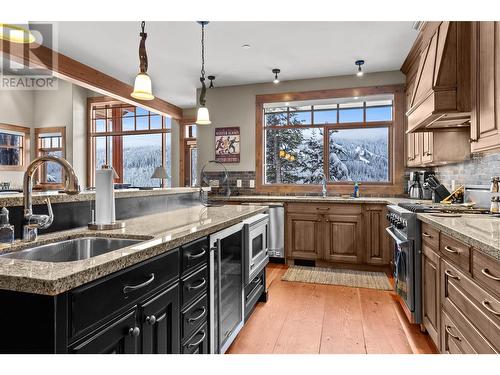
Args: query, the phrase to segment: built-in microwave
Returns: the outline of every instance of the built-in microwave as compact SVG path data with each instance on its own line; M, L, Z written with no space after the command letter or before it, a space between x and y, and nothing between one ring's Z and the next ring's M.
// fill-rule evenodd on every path
M269 262L268 247L268 239L269 235L268 231L269 223L269 214L258 214L244 221L243 234L244 232L244 279L245 285L249 284Z

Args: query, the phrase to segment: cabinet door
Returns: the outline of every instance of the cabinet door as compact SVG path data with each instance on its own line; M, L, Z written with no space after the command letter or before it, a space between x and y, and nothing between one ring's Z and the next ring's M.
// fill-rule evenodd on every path
M89 338L85 338L79 343L70 348L69 352L76 354L134 354L138 352L138 338L141 332L136 323L136 316L137 308L132 311L98 329L96 333L91 335Z
M422 153L421 157L422 163L431 163L433 160L433 133L431 132L425 132L423 133L422 134Z
M321 215L313 214L303 214L289 213L287 216L287 245L289 257L294 258L298 258L314 260L321 258L323 220Z
M473 25L472 67L473 71L472 77L473 83L472 85L473 103L471 123L471 147L473 152L483 151L500 147L500 93L497 88L500 87L500 22L475 22Z
M427 244L423 242L422 271L422 299L423 305L422 310L423 320L423 324L429 334L435 345L439 348L440 342L439 333L440 321L440 303L439 292L440 286L439 282L440 278L439 267L439 258L438 254L431 250Z
M389 265L390 263L390 244L388 236L385 229L389 224L386 219L386 215L387 211L386 206L371 205L367 205L364 217L365 239L366 243L365 250L366 262L370 264Z
M326 233L325 259L331 261L354 263L362 263L361 249L363 245L363 241L361 227L361 215L326 215L325 220L327 228Z
M179 354L180 338L179 286L177 284L150 299L141 305L142 335L142 353L147 354Z
M423 133L411 133L407 135L407 166L418 166L422 164L423 138Z

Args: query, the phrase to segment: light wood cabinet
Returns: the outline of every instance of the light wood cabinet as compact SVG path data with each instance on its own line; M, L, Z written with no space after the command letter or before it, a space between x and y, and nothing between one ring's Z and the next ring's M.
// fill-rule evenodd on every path
M422 164L427 164L432 162L433 160L433 133L431 132L426 132L422 133L422 155L421 160Z
M500 22L473 22L472 29L472 104L471 129L471 148L473 152L478 152L500 148L500 94L498 90L500 86Z
M309 213L287 213L287 218L286 222L287 228L287 256L293 258L314 260L322 258L323 236L323 219L322 215Z
M362 245L363 239L361 229L361 215L335 215L329 214L325 216L326 229L325 234L325 260L338 262L357 263L362 263Z

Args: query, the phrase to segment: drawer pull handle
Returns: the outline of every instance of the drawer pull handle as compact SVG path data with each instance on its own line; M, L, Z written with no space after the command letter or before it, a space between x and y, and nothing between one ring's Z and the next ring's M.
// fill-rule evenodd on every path
M461 253L459 252L461 251L456 250L451 247L447 245L447 246L444 247L444 250L450 253L457 254Z
M132 286L126 285L123 289L123 293L126 293L134 291L142 288L147 286L152 283L155 279L155 274L153 273L151 273L149 279L142 283L137 285Z
M202 307L202 312L198 316L194 317L188 319L188 323L192 324L194 323L205 316L206 312L207 311L205 307Z
M426 232L424 232L423 231L422 236L428 238L432 238L434 237Z
M190 348L195 347L199 345L204 341L206 336L206 332L202 330L203 334L200 340L196 341L198 342L188 344L188 348Z
M328 206L327 208L321 207L317 207L316 209L319 211L329 211L330 209Z
M500 281L500 277L493 276L490 272L489 269L485 268L484 267L481 271L485 276L491 279L496 281Z
M500 316L500 312L496 311L490 307L490 302L486 300L484 300L483 299L482 304L488 311L497 316Z
M203 278L201 282L197 285L194 286L190 285L187 287L188 291L197 290L205 286L206 284L207 283L205 278Z
M445 325L445 329L446 331L452 338L458 340L456 341L461 341L461 338L459 336L455 335L451 332L451 329L452 327L448 325Z
M148 316L146 317L146 321L149 325L153 325L155 324L157 320L155 316L156 315L150 315L152 316Z
M132 327L134 328L130 328L128 332L128 335L134 337L138 337L140 334L140 329L137 327Z
M187 255L188 260L194 260L198 259L202 257L206 254L206 249L203 249L200 253L192 255L190 254Z
M460 280L460 277L452 274L448 269L446 270L444 271L446 272L444 272L447 277L448 275L448 277L456 280Z

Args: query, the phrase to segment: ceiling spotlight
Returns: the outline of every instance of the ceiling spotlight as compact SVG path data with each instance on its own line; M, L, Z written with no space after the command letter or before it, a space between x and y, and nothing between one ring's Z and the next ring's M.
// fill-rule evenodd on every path
M275 76L273 82L274 84L278 84L280 82L278 76L279 72L280 74L280 69L274 68L276 69L272 69L272 74L273 72Z
M244 44L240 47L246 50L250 49L251 47L252 46L248 44Z
M355 65L359 66L358 67L356 75L359 76L363 76L362 65L364 65L365 61L363 60L357 60L356 62L355 60Z
M214 88L214 86L213 81L215 80L215 76L211 75L210 75L206 78L208 78L209 81L210 79L210 83L209 87L210 89Z

